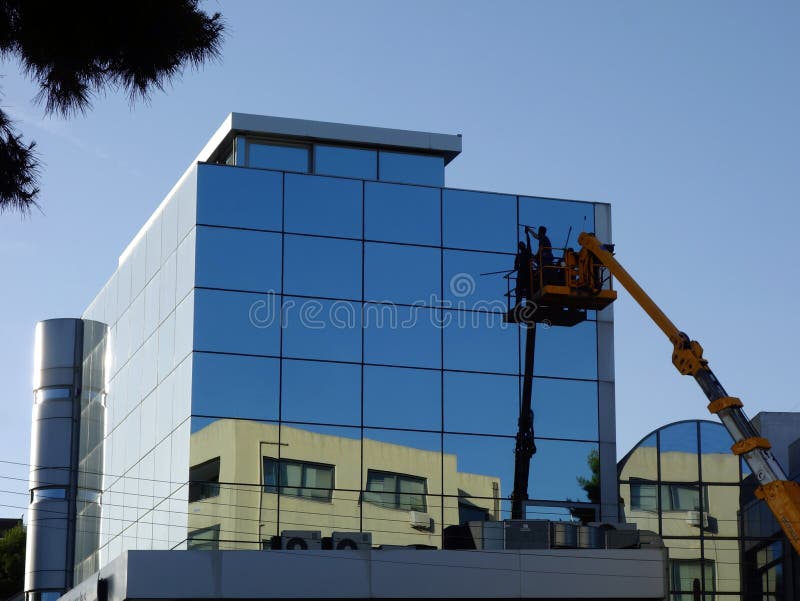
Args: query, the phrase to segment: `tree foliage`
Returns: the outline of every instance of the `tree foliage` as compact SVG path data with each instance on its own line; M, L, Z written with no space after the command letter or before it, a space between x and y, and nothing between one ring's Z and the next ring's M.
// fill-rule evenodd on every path
M198 8L199 0L138 0L130 3L83 0L71 2L54 2L50 0L0 0L0 57L17 57L25 72L40 86L35 101L44 104L46 113L66 116L87 111L97 95L109 89L125 91L131 101L147 99L152 89L161 90L188 66L197 67L209 59L219 57L224 26L219 12L209 15ZM33 143L26 144L0 109L0 210L15 209L25 213L36 205L38 161Z
M5 532L0 541L0 598L6 599L22 591L24 587L24 578L26 535L23 525L16 525Z

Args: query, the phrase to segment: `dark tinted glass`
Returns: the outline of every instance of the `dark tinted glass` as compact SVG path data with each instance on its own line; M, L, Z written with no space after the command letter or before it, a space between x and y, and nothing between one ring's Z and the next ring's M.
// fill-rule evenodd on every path
M503 323L501 314L446 310L444 314L444 360L446 369L518 374L519 366L517 352L518 333L516 326Z
M594 232L594 205L590 203L575 202L519 196L519 219L521 225L529 225L535 230L540 226L545 226L547 230L546 234L554 247L559 248L566 246L578 249L577 238L581 231ZM520 239L524 241L524 230L520 228L519 233ZM536 250L538 243L532 239L532 247ZM563 254L559 251L554 251L554 255L559 256Z
M309 149L305 147L299 147L280 145L256 143L250 142L248 146L248 166L285 171L307 172L309 168Z
M384 367L364 366L364 423L368 426L373 426L438 430L441 426L441 373L437 371Z
M595 323L586 321L572 327L551 327L537 326L534 371L535 375L555 377L595 379L597 375L597 356L596 327ZM520 352L524 354L526 338L524 332L520 339Z
M537 452L532 459L529 492L530 498L565 501L572 500L597 502L599 498L599 474L595 474L597 445L593 443L571 442L548 440L538 440L537 445Z
M197 201L197 223L259 229L281 230L282 197L282 175L278 173L247 169L241 169L211 165L198 165Z
M515 435L517 431L517 422L519 411L519 397L516 377L468 373L444 372L444 406L445 430L466 433Z
M535 431L538 436L592 440L598 440L598 411L597 386L596 382L554 379L534 378L532 404L535 420Z
M194 349L206 351L261 355L278 355L280 344L280 321L277 310L279 299L273 295L243 293L197 289L195 293L195 307Z
M392 244L365 243L365 300L389 301L397 303L410 304L439 305L441 282L440 250L436 249Z
M379 152L379 179L385 181L436 186L444 186L444 157L388 152Z
M281 415L283 420L304 422L349 425L361 425L361 369L359 365L304 361L285 360L283 364L282 397Z
M356 241L300 236L286 235L284 253L284 292L291 294L360 300L362 276L361 264L362 254L362 244Z
M509 285L506 276L513 267L514 257L502 254L446 250L444 254L444 298L448 306L465 309L484 311L496 311L503 312L507 310Z
M377 180L377 151L340 147L316 145L314 149L315 156L314 169L317 174L342 176L343 177Z
M439 245L441 237L440 226L440 190L432 188L371 182L366 182L365 187L365 239L432 245Z
M422 308L366 303L364 308L365 362L413 367L441 367L441 331L438 325L438 310Z
M281 234L222 228L197 227L196 271L196 286L251 291L280 291L281 281Z
M516 197L512 196L477 192L454 190L443 190L443 245L449 247L467 249L496 251L514 253L517 245L517 230Z
M331 301L286 297L283 304L283 350L284 356L298 358L323 359L339 361L361 361L361 322L360 305L341 301Z
M278 418L279 359L207 353L194 353L193 360L192 413L200 415L274 420Z
M285 180L285 231L355 238L360 238L362 230L362 182L336 178L287 174Z

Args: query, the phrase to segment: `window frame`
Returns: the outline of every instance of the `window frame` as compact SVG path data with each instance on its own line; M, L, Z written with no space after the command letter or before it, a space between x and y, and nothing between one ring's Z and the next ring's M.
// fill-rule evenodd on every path
M220 492L220 484L219 480L221 465L221 460L219 456L190 467L189 476L189 491L188 502L192 503L219 496ZM192 472L212 468L216 465L216 478L192 479Z
M262 493L295 497L299 499L324 503L331 503L333 490L335 489L335 480L336 472L335 465L302 460L264 456L262 460ZM306 486L307 468L322 468L330 470L331 480L331 487L327 488ZM301 486L292 486L280 482L281 469L282 465L299 465L301 469ZM267 461L273 461L278 470L275 476L276 484L267 484ZM321 491L327 491L327 498L322 498L318 496L303 494L304 491L316 492ZM289 492L285 489L298 489L300 494Z
M386 470L372 469L368 469L365 489L361 494L362 501L368 503L391 510L427 512L427 500L428 490L426 477L400 473ZM372 475L391 476L395 478L395 487L394 491L377 491L369 489ZM409 482L422 482L423 493L408 493L400 491L400 484L402 478ZM407 507L403 506L401 499L401 495L413 495L421 498L421 505L418 507L413 506ZM394 495L394 503L388 503L382 500L379 500L381 495ZM370 498L371 494L375 496Z

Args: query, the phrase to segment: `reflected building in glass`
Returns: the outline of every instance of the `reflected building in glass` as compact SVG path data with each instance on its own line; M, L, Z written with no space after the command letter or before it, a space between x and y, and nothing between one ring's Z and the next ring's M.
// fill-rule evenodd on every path
M659 534L669 550L669 577L670 599L674 601L690 601L696 598L709 599L759 601L792 601L800 598L800 561L766 505L753 496L757 481L745 462L731 452L733 441L721 423L695 420L669 424L653 432L640 441L619 463L621 503L625 521ZM800 426L800 413L760 413L751 420L760 433L771 440L773 450L780 464L787 467L794 480L800 478L800 442L796 442Z
M461 136L231 114L124 252L117 269L82 317L108 326L101 513L97 547L76 582L128 549L259 548L284 530L371 532L373 544L442 546L442 529L471 520L499 520L509 517L525 335L517 325L503 323L510 285L501 273L511 270L524 225L545 225L554 246L576 245L577 233L586 230L611 243L610 207L604 204L445 188L445 166L461 152ZM578 516L616 522L617 507L612 316L610 307L574 327L538 328L533 389L537 452L532 461L527 518L573 519Z

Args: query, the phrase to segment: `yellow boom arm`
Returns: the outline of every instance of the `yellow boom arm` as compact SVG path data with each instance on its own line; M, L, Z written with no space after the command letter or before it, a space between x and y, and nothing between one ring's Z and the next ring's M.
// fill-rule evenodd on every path
M795 549L800 555L800 484L788 480L770 449L770 443L758 433L742 409L742 403L738 398L729 396L709 367L700 344L681 332L594 235L582 232L578 239L579 244L593 255L631 295L671 341L674 348L672 357L673 363L681 374L694 376L710 402L707 409L718 416L734 440L732 452L743 457L758 480L759 486L755 492L756 496L765 501Z

